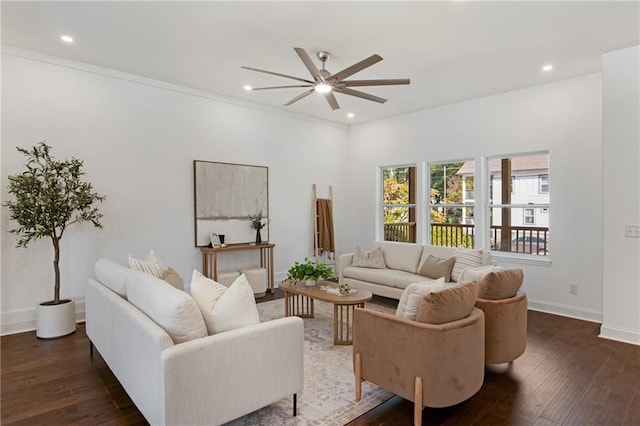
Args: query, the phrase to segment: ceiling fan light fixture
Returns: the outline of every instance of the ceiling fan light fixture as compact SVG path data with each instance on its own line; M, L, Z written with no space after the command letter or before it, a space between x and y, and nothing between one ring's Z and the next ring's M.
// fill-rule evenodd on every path
M332 86L326 83L322 82L320 83L319 83L314 87L315 91L319 92L320 93L328 93L332 91Z

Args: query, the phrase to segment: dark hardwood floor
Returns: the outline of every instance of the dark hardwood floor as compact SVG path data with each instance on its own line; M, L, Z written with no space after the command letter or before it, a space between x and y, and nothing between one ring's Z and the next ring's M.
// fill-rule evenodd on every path
M527 352L511 365L487 368L483 387L474 397L454 407L437 409L425 408L423 412L424 425L636 425L640 424L640 347L598 338L599 324L530 311ZM38 340L32 332L1 337L1 425L142 425L146 422L98 354L90 359L85 331L82 323L73 335L53 340ZM411 425L413 416L413 404L397 396L348 424L353 425ZM282 297L281 292L262 298L260 302ZM397 302L377 298L379 302L392 304Z

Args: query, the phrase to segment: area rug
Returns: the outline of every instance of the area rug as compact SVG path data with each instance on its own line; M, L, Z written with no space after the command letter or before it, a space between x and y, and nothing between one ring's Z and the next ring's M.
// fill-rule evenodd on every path
M355 402L355 394L352 355L352 346L333 346L333 304L316 301L314 305L315 318L304 318L304 390L298 397L298 413L296 417L292 417L292 397L282 400L228 423L229 426L260 425L343 425L372 409L392 397L392 393L368 382L363 382L361 401ZM280 299L258 304L261 321L284 317L284 299ZM366 308L387 312L393 312L392 308L368 302Z

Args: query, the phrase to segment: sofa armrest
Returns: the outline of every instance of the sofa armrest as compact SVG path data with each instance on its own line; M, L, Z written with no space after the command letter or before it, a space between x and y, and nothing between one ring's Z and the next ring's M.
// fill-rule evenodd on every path
M358 308L355 312L353 326L353 343L354 365L357 353L360 359L362 379L372 382L409 400L414 401L414 382L416 377L421 377L424 383L424 391L422 406L443 407L456 404L476 393L483 383L484 373L484 313L475 307L469 316L460 320L442 324L426 324L397 317L389 314Z
M298 317L286 317L210 336L173 346L162 352L165 398L165 424L220 424L236 418L303 390L303 321Z
M339 256L337 264L337 274L336 274L340 282L342 280L343 276L343 269L351 265L354 255L354 253L347 253Z

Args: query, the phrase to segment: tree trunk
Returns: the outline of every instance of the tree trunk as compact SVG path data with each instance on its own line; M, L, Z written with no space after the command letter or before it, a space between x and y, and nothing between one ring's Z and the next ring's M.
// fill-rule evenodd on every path
M59 238L53 237L54 253L54 262L53 260L55 277L54 290L54 303L59 305L60 301L60 270L59 266L60 254L60 242Z

